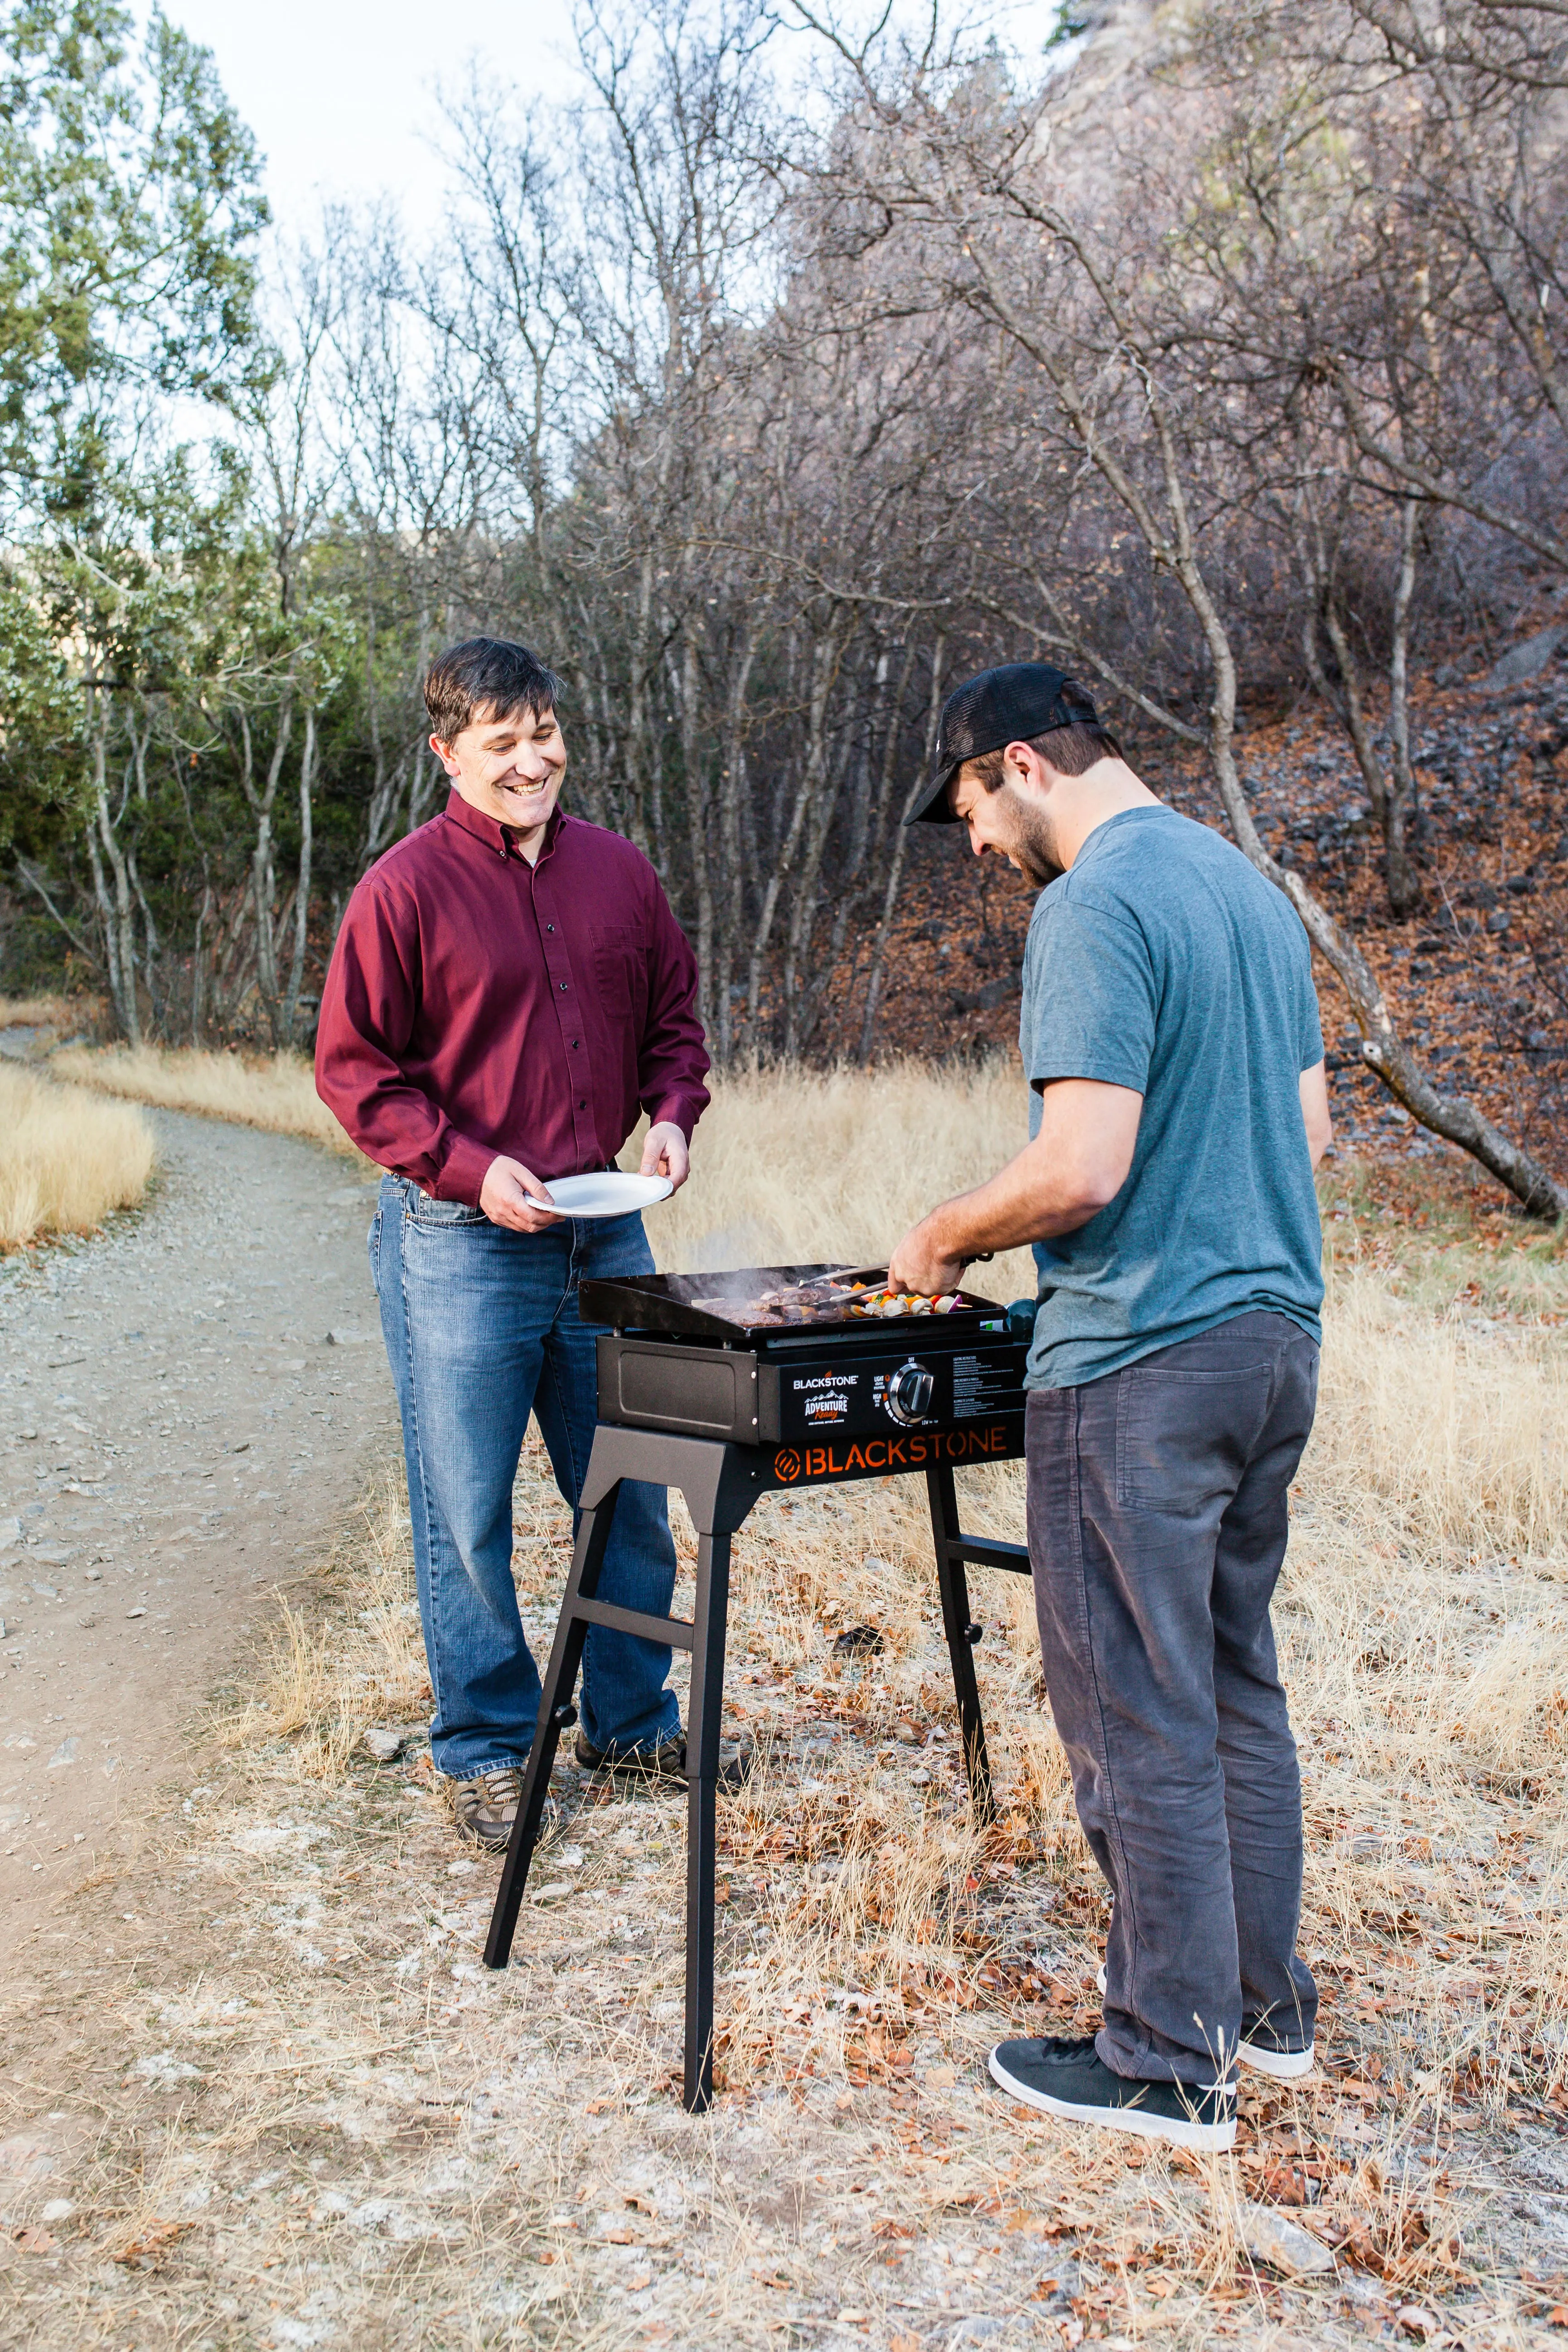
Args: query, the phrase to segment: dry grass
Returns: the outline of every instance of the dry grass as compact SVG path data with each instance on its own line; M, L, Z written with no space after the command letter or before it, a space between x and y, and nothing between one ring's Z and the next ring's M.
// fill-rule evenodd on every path
M0 995L0 1029L16 1026L91 1029L102 1015L103 1000L93 996L69 997L54 993L25 998L13 998Z
M167 1108L191 1111L271 1131L300 1136L356 1160L363 1159L315 1091L310 1061L301 1055L283 1053L258 1057L184 1048L68 1047L53 1055L51 1066L59 1075L111 1094Z
M988 2084L983 2054L1001 2032L1085 2030L1106 1913L1041 1696L1027 1585L973 1571L982 1685L1003 1820L980 1832L965 1805L920 1487L904 1480L763 1501L736 1541L727 1707L759 1740L759 1769L721 1816L719 2107L700 2123L677 2105L683 1810L562 1777L510 1971L493 1979L478 1963L497 1866L454 1849L424 1750L377 1770L360 1745L367 1724L416 1724L429 1707L400 1487L385 1483L310 1607L294 1601L139 1881L104 1903L118 1951L63 2021L58 1989L15 1989L12 2045L46 2051L50 2108L92 2116L69 2168L9 2201L16 2227L68 2189L55 2273L10 2254L11 2342L731 2347L855 2341L895 2352L973 2342L972 2321L1002 2345L1343 2345L1396 2323L1407 2341L1523 2347L1563 2295L1550 2224L1568 2091L1568 1932L1563 1929L1568 1407L1555 1330L1568 1283L1556 1251L1377 1222L1338 1216L1320 1425L1302 1471L1278 1622L1303 1760L1310 1831L1303 1944L1323 1989L1320 2075L1292 2092L1249 2084L1235 2157L1213 2160L1072 2134L1011 2109ZM1001 1158L1022 1122L1005 1083L903 1072L868 1080L731 1081L703 1130L700 1179L651 1225L665 1260L878 1255L904 1218ZM539 1445L528 1446L514 1500L520 1596L535 1648L548 1644L570 1527ZM1338 2274L1310 2286L1276 2278L1244 2251L1252 2207L1279 2207L1337 2249ZM1005 1535L1022 1531L1021 1479L1010 1467L963 1475L965 1519ZM880 1631L879 1654L840 1656L834 1638L853 1623ZM676 1508L685 1598L695 1539Z
M0 1063L0 1249L12 1249L49 1234L89 1233L98 1229L108 1213L138 1205L144 1196L153 1166L153 1141L148 1123L138 1109L106 1103L93 1094Z
M660 1265L697 1269L791 1261L884 1262L894 1241L936 1201L983 1180L1013 1155L1026 1139L1026 1099L1015 1065L1000 1060L948 1069L914 1062L892 1063L870 1071L774 1069L730 1075L714 1083L714 1101L696 1131L691 1180L679 1195L647 1213L647 1231ZM975 1286L1002 1299L1035 1290L1035 1274L1027 1251L1018 1251L973 1274ZM626 1166L635 1166L636 1139L620 1157Z
M699 1128L693 1179L681 1193L649 1215L648 1234L660 1265L697 1268L765 1262L779 1257L875 1259L934 1200L1001 1164L1022 1142L1026 1127L1022 1092L1011 1068L1000 1061L950 1073L911 1061L868 1072L776 1070L733 1074L715 1083L715 1101ZM52 1058L58 1074L120 1096L300 1136L360 1158L316 1092L310 1063L295 1053L246 1056L186 1049L68 1048ZM1010 1285L1009 1296L1034 1288L1028 1254L1018 1251L987 1273L987 1281ZM636 1166L643 1128L620 1155L624 1166Z

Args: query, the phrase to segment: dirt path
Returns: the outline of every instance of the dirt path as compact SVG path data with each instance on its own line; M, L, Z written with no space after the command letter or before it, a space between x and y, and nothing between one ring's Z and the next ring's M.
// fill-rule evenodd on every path
M97 1239L0 1261L0 1954L11 1954L90 1871L136 1850L150 1790L176 1763L176 1731L240 1653L247 1628L354 1496L374 1457L393 1440L395 1425L363 1245L374 1191L352 1170L303 1142L184 1115L153 1112L161 1171L149 1205Z

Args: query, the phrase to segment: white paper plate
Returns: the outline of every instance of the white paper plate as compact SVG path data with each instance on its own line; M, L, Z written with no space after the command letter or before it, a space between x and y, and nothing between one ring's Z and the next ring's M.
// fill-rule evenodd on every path
M647 1208L668 1197L675 1189L670 1179L610 1171L551 1180L547 1184L552 1204L563 1214L576 1218L608 1218Z

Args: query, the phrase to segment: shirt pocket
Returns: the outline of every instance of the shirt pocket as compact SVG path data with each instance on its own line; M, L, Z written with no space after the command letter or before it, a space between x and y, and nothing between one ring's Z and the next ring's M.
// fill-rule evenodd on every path
M647 999L647 950L640 927L628 923L595 922L592 930L594 968L598 991L605 1012L612 1018L626 1018L639 1027L646 1013Z
M1270 1404L1274 1365L1268 1361L1213 1370L1130 1367L1120 1375L1116 1441L1117 1497L1121 1507L1187 1517L1207 1516L1234 1495L1262 1432Z

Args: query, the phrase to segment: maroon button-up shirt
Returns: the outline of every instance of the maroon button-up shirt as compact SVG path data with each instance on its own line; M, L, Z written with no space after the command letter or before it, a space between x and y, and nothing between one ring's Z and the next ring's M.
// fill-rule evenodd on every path
M499 1153L518 1159L542 1181L610 1166L643 1109L689 1134L710 1098L702 1082L710 1065L695 1010L696 962L648 861L625 838L557 810L535 866L521 855L510 832L453 793L445 812L395 845L362 877L348 904L324 986L316 1051L317 1090L363 1151L434 1197L477 1205L487 1168Z

